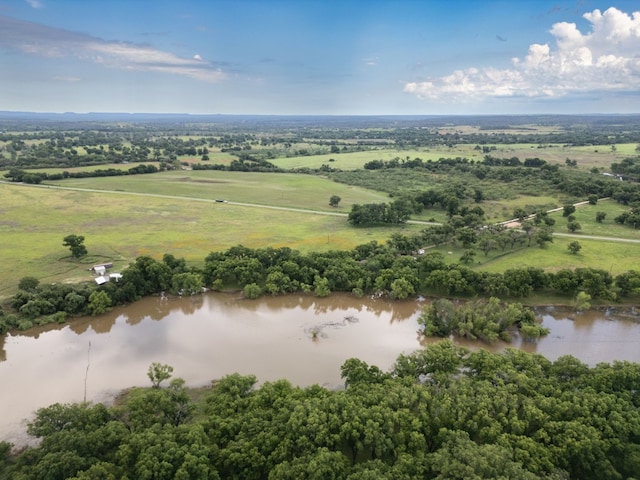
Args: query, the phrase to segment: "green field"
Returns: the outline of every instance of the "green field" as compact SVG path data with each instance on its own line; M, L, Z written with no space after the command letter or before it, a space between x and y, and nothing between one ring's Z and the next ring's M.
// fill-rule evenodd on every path
M586 204L578 207L573 214L577 222L581 225L581 229L574 233L578 236L590 235L604 237L611 237L640 240L640 230L632 228L615 223L614 218L630 208L609 200L601 200L595 205L590 205ZM562 212L556 212L550 215L557 221L554 227L554 231L560 233L569 233L566 227L567 222L567 218L562 216ZM602 212L606 213L605 220L601 223L596 222L595 218L597 212Z
M351 170L362 168L364 164L372 160L382 160L387 161L397 158L401 160L419 158L425 161L431 160L436 161L441 158L465 158L476 161L481 161L485 155L472 144L458 144L451 147L446 146L416 149L398 149L385 147L357 152L301 156L284 157L271 160L272 163L284 169L307 168L315 169L326 165L332 168L344 170ZM488 154L498 158L506 158L517 157L523 162L528 158L538 157L552 164L565 164L567 158L578 161L578 168L589 169L596 167L604 171L608 170L612 162L618 162L630 155L635 155L636 144L624 144L616 145L616 150L612 151L611 146L607 145L583 147L574 147L555 144L486 144L496 148Z
M581 238L555 237L553 243L546 248L540 248L536 246L521 249L507 255L496 254L487 258L479 251L475 259L482 264L477 267L479 270L500 273L511 268L533 267L540 268L552 272L567 268L587 267L605 270L615 275L631 270L640 270L640 244L598 241ZM576 239L583 247L577 255L570 254L567 249L568 244Z
M139 255L149 255L159 260L165 252L185 258L190 262L199 264L208 253L240 244L250 247L289 247L303 252L348 249L373 240L383 242L394 232L418 232L423 226L413 225L385 228L355 229L349 226L345 217L243 206L173 197L165 198L116 192L90 192L0 183L0 235L0 256L5 274L0 278L0 300L15 293L18 280L24 276L34 276L45 282L74 282L92 280L88 270L92 264L108 261L114 262L114 270L124 268ZM73 261L67 248L62 246L62 238L69 234L83 235L89 254L80 261ZM255 189L270 190L260 184L254 185L246 177L247 183L236 182L231 190L246 200L252 196ZM136 183L140 189L150 189L157 175L120 178L134 183L123 185L131 189ZM326 203L329 197L323 194L321 203ZM309 207L313 201L296 205ZM304 198L303 192L296 192L300 199Z
M81 179L69 179L54 183L66 187L121 191L209 199L225 199L233 202L252 203L285 207L348 213L354 203L376 203L389 201L388 196L382 193L334 182L323 177L310 175L240 172L208 171L173 171L157 173L150 176L101 177ZM334 194L342 198L339 208L335 209L329 206L329 198Z

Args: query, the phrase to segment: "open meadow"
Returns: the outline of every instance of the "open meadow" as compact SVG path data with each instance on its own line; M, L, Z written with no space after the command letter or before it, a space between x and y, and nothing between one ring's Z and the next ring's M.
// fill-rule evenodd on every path
M473 144L456 144L451 146L431 147L423 147L419 149L412 149L381 147L362 151L330 154L282 157L270 161L282 169L306 168L315 169L320 168L324 165L334 169L349 170L363 168L364 164L373 160L389 161L397 158L403 160L419 158L425 161L436 161L442 158L465 158L475 161L482 161L487 154L499 158L508 158L517 157L523 162L528 158L540 158L551 164L564 165L567 159L576 160L578 168L588 170L595 167L603 171L608 171L611 163L619 162L629 156L636 155L636 144L621 144L612 149L611 145L591 145L587 147L568 146L556 144L488 144L486 146L493 149L485 154Z
M4 275L0 279L0 299L16 293L18 280L25 276L34 276L44 282L74 282L92 280L88 270L93 264L112 261L116 271L125 267L139 255L148 255L160 260L165 252L184 258L191 263L200 264L211 251L218 251L240 244L250 247L289 247L303 252L348 249L373 240L383 242L394 232L418 232L421 227L417 225L395 227L355 229L349 226L345 217L217 203L206 197L200 201L176 196L165 198L118 192L90 192L21 185L0 184L0 232L2 236L0 247ZM68 248L62 246L63 237L70 234L83 235L89 255L78 261L71 258ZM125 178L141 184L154 182L157 175ZM251 192L243 196L236 184L236 190L241 198L250 198ZM244 184L247 192L255 188ZM324 194L322 199L325 203L328 198Z
M389 201L388 196L383 193L338 183L319 176L292 174L218 171L208 170L181 171L163 172L145 176L101 177L78 179L68 179L54 183L66 187L118 191L197 198L212 200L221 199L237 202L314 210L348 213L354 203L376 203ZM334 208L329 205L329 199L333 194L342 197L338 207Z

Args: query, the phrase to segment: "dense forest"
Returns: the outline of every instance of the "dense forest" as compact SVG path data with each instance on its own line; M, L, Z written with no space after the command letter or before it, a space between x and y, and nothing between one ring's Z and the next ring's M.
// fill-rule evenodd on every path
M640 470L640 365L622 361L590 368L569 355L552 362L541 356L511 349L499 355L482 350L470 352L446 340L414 353L400 356L389 373L352 357L340 369L346 388L335 392L316 385L300 389L283 380L258 385L254 376L229 375L213 383L212 387L190 392L179 378L171 379L171 366L155 364L148 369L152 388L129 390L115 406L84 404L54 405L39 410L27 430L41 441L38 445L13 456L8 444L0 444L0 478L16 480L175 479L323 479L537 479L632 479Z

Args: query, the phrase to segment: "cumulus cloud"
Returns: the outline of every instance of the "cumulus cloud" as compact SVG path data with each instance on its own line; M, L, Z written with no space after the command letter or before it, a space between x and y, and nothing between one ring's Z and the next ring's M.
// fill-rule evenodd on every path
M0 16L0 48L18 51L31 55L52 58L72 57L102 65L106 67L126 70L153 71L185 76L208 82L216 82L226 78L226 74L219 68L208 62L204 62L198 54L193 58L185 58L149 46L124 42L107 41L84 34L50 27L44 25L18 20L10 17Z
M524 58L512 58L512 67L507 69L483 68L469 68L455 71L449 75L417 82L407 82L403 90L422 99L455 101L482 100L487 98L516 97L560 98L570 95L591 92L640 92L640 11L630 15L612 7L603 12L597 9L582 16L592 25L589 33L582 33L574 23L561 22L553 25L550 32L555 38L555 44L552 48L547 44L531 44Z

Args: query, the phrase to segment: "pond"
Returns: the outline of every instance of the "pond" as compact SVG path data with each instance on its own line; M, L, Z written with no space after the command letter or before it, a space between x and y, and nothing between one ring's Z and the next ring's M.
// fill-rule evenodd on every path
M128 387L150 385L146 372L152 361L174 366L174 376L183 378L192 386L203 385L228 373L255 374L259 382L285 378L300 387L318 383L330 388L341 386L340 367L347 358L356 357L386 371L400 353L408 353L436 340L419 336L417 319L423 304L416 300L397 302L335 294L327 298L305 296L265 297L258 300L244 300L233 294L210 293L202 296L163 299L153 296L129 306L116 308L104 316L78 319L65 326L50 326L0 338L0 381L4 387L0 397L0 440L23 444L25 420L37 409L57 402L108 401L118 392ZM640 361L640 324L629 318L592 311L578 315L554 309L545 309L540 313L551 334L536 343L526 343L516 340L510 345L502 343L490 346L468 341L456 341L470 348L487 348L495 352L511 346L539 353L553 360L564 354L570 354L591 365L618 360Z

